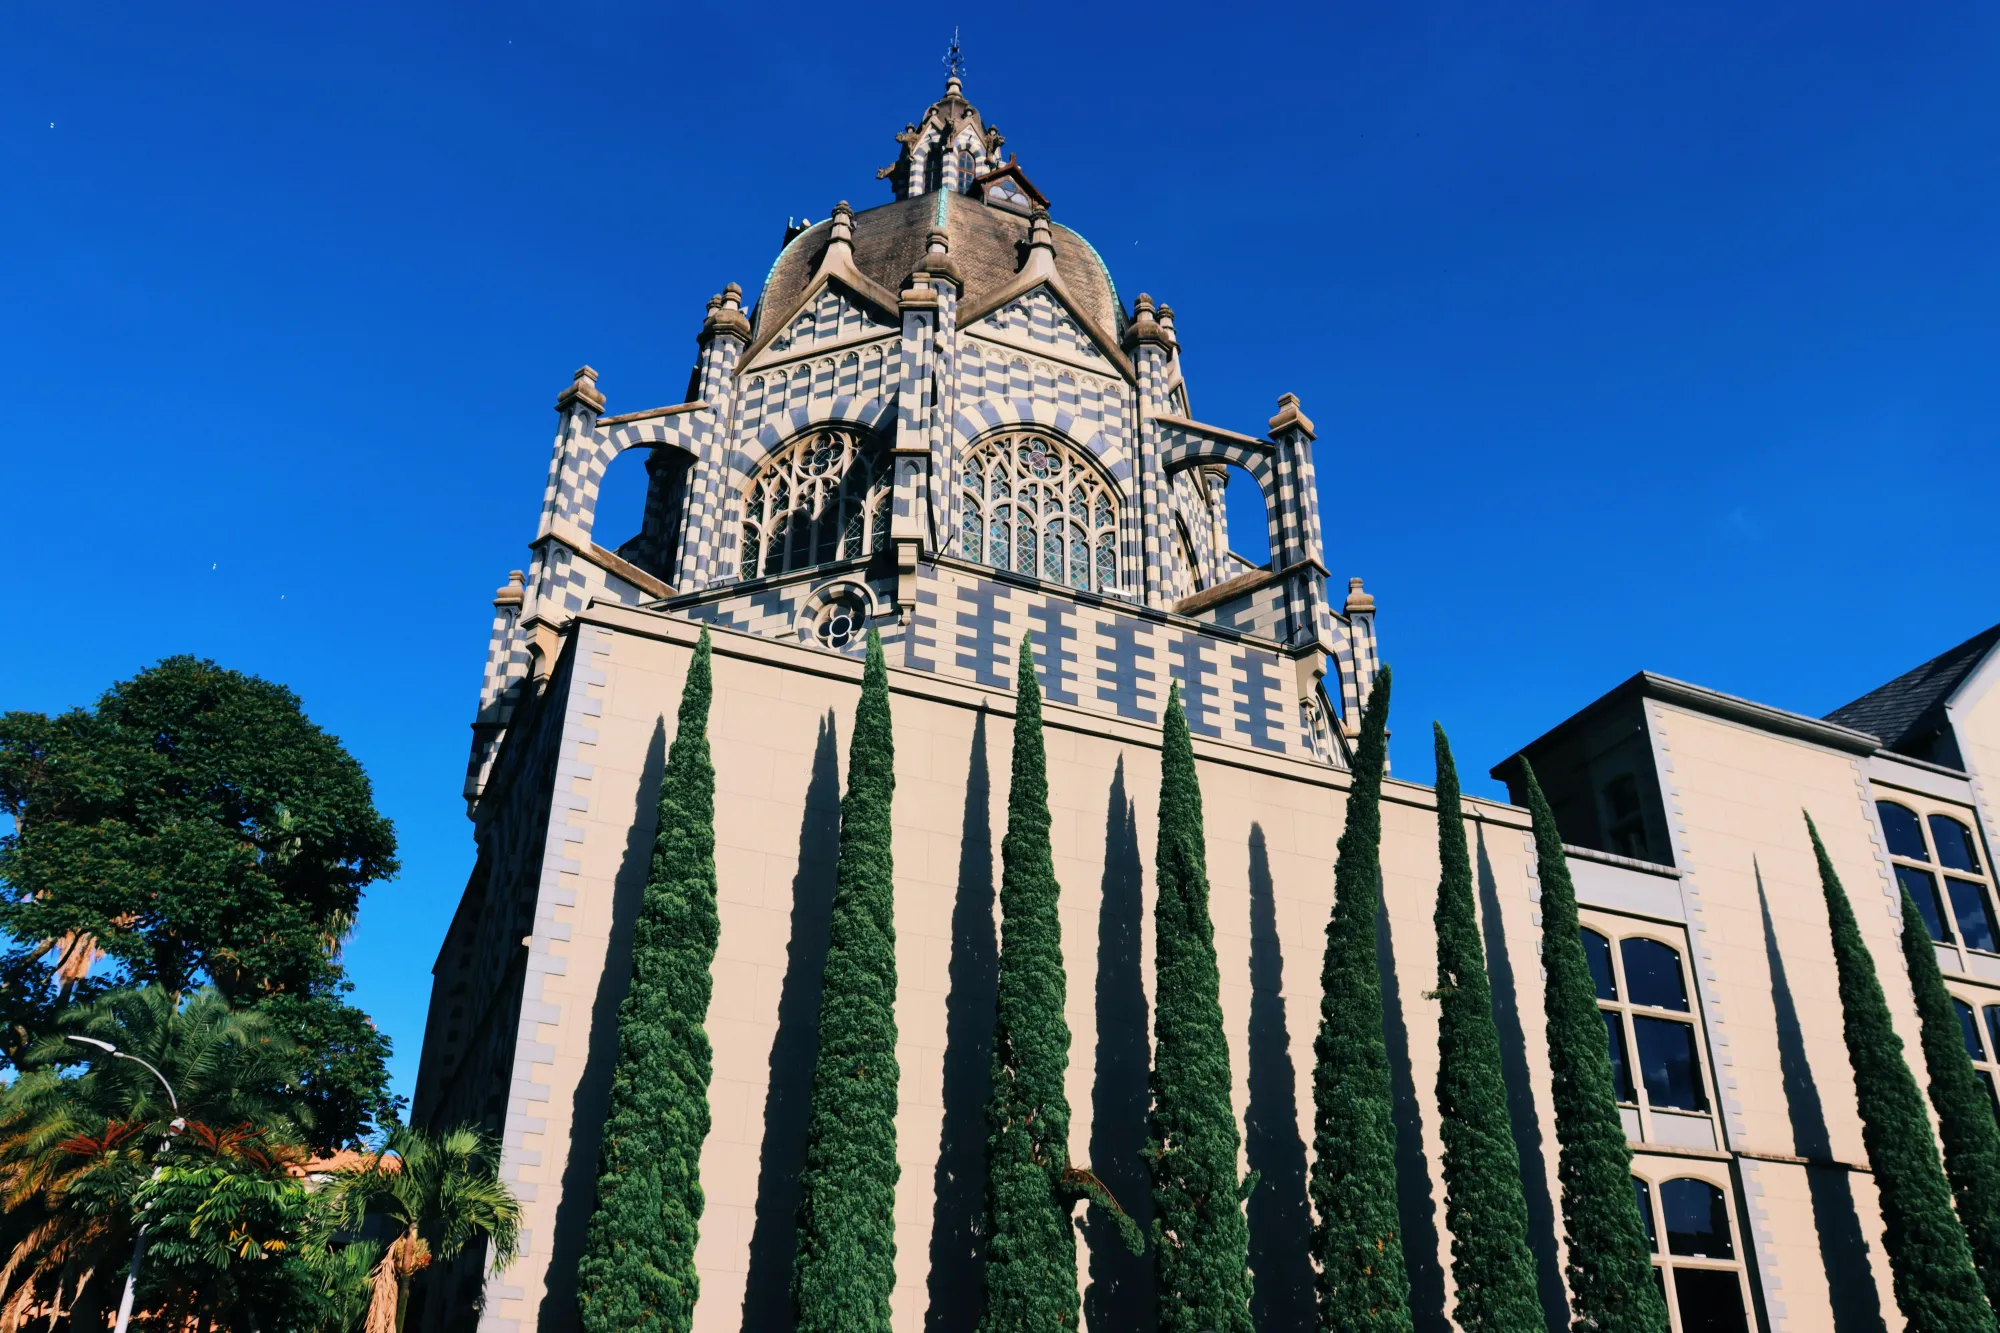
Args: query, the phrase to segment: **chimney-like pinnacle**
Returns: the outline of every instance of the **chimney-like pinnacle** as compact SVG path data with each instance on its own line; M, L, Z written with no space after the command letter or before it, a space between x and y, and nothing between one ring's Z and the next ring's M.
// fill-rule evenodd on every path
M525 594L525 576L522 570L517 569L509 572L507 583L496 590L494 601L496 607L512 605L517 607L522 604Z
M741 289L736 283L729 283L723 292L710 298L702 330L697 339L698 345L705 346L715 337L721 335L733 335L747 344L751 331L749 322L741 309Z
M1316 438L1313 422L1302 413L1297 395L1287 393L1280 396L1278 403L1278 413L1268 420L1269 430L1273 438L1286 430L1299 429L1310 439Z
M949 254L949 235L942 230L933 229L929 232L927 238L927 252L921 268L933 278L949 280L962 291L964 284L958 269Z
M1150 295L1141 292L1135 300L1133 317L1125 332L1124 344L1129 349L1148 343L1162 347L1171 348L1169 336L1155 318L1154 304Z
M556 411L566 412L576 408L594 415L601 413L605 404L605 398L596 388L597 371L585 364L575 372L572 384L559 395L556 404Z
M1351 617L1358 613L1373 613L1375 609L1375 599L1363 589L1363 580L1360 576L1349 579L1349 591L1344 607L1345 613Z

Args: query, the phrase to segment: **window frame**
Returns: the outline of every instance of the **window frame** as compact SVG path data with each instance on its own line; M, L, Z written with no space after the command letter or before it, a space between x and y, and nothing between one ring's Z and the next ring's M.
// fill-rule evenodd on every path
M1675 1270L1736 1272L1746 1330L1760 1328L1749 1280L1747 1256L1747 1238L1738 1213L1734 1181L1727 1165L1687 1162L1635 1157L1631 1175L1647 1185L1651 1213L1650 1226L1653 1240L1651 1258L1653 1268L1664 1271L1664 1288L1671 1333L1683 1333L1675 1279ZM1717 1189L1722 1195L1734 1258L1725 1260L1671 1254L1661 1187L1684 1178Z
M879 431L843 421L814 425L772 450L741 484L736 555L737 582L786 577L822 567L870 561L887 548L893 512L894 468L887 438ZM841 453L837 468L814 470L809 458L822 441L838 441ZM859 521L857 550L849 554L849 527ZM783 558L779 568L771 567L775 532ZM831 546L831 553L823 559L818 556L820 547ZM797 535L801 524L807 531L802 543Z
M1641 918L1624 917L1585 908L1579 912L1580 927L1608 939L1616 1000L1597 999L1600 1012L1618 1014L1626 1052L1627 1069L1635 1101L1618 1100L1621 1110L1635 1111L1639 1133L1632 1143L1672 1146L1657 1135L1654 1117L1663 1113L1680 1120L1704 1118L1710 1123L1712 1143L1718 1150L1722 1143L1717 1108L1718 1103L1698 991L1690 959L1690 947L1685 930ZM1652 1018L1684 1024L1691 1030L1696 1061L1694 1074L1707 1109L1697 1110L1666 1106L1655 1108L1647 1091L1644 1070L1641 1063L1635 1018ZM1623 941L1637 938L1665 946L1677 955L1689 1008L1678 1010L1637 1003L1630 998L1632 992L1626 976Z
M1125 493L1090 451L1061 432L1036 425L1011 425L988 433L962 447L953 478L957 526L944 553L965 561L1066 590L1129 600L1124 535ZM1037 439L1046 446L1045 452L1061 460L1062 472L1045 477L1029 473L1022 457ZM1063 529L1063 546L1058 550L1064 576L1049 577L1047 535L1052 525ZM1033 500L1032 526L1025 524L1022 513L1029 486L1060 489L1062 499L1050 505L1045 498ZM1006 563L995 561L990 522L1006 523ZM1034 569L1020 569L1024 530L1035 541ZM1075 577L1078 532L1083 536L1086 562L1082 582ZM1004 472L1005 495L995 490L995 468ZM1078 492L1086 498L1081 513L1073 506Z
M1993 859L1974 811L1897 788L1886 793L1878 788L1872 794L1874 815L1884 854L1888 860L1891 881L1902 891L1898 867L1928 874L1934 887L1937 907L1950 938L1931 941L1937 946L2000 959L2000 900L1996 900ZM1982 896L1996 947L1988 950L1968 943L1950 889L1951 880L1974 885ZM1931 822L1935 816L1948 819L1968 831L1970 848L1981 861L1977 872L1947 867L1940 855ZM1916 859L1893 850L1881 808L1885 804L1899 807L1913 815L1928 859ZM1962 954L1958 971L1967 971Z
M1951 999L1970 1008L1976 1035L1981 1047L1980 1053L1975 1055L1968 1051L1968 1057L1977 1075L1983 1075L1982 1081L1987 1086L1996 1117L2000 1120L2000 991L1989 991L1948 983L1947 992Z

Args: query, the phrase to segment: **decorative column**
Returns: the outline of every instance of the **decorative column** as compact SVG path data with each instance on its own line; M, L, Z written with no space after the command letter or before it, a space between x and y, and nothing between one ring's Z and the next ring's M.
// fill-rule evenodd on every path
M699 336L693 400L707 404L712 409L695 428L694 459L686 479L678 567L673 581L679 593L701 590L734 572L734 548L724 551L724 535L732 480L728 465L728 435L735 422L734 403L737 365L750 340L750 324L741 307L741 288L732 282L710 301Z
M951 550L962 516L958 510L959 452L955 427L956 397L957 309L964 290L961 274L950 257L948 234L934 229L927 236L927 252L923 267L937 300L932 359L933 400L928 424L930 497L926 550Z
M894 550L897 575L896 602L898 619L907 623L916 606L918 566L931 526L929 481L933 454L933 429L937 412L935 350L939 298L927 271L917 270L898 299L902 323L899 361L897 419L891 459L894 470L890 539Z
M1137 384L1137 465L1135 472L1139 512L1139 559L1140 589L1145 606L1158 608L1164 605L1161 522L1164 484L1159 458L1160 451L1155 416L1166 410L1167 373L1173 350L1168 335L1155 318L1152 298L1142 292L1136 299L1133 318L1122 341L1133 362Z
M463 791L469 817L474 813L501 736L514 710L518 685L526 672L527 660L519 635L520 612L525 598L524 571L513 570L494 596L494 617L478 712L472 725L473 739Z
M1327 596L1312 447L1315 437L1313 423L1303 413L1295 394L1280 395L1277 412L1268 422L1270 437L1276 446L1275 469L1280 550L1273 550L1273 569L1284 573L1292 645L1298 670L1298 687L1302 701L1316 699L1328 658L1338 656L1338 643Z

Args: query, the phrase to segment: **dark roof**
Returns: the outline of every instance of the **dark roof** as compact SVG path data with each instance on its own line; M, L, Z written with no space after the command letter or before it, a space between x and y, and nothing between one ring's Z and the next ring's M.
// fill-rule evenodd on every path
M975 306L1012 284L1020 270L1031 220L955 193L939 190L853 214L853 260L860 272L896 293L926 255L928 233L936 228L949 234L949 257L965 283L960 306ZM1056 269L1064 287L1086 317L1113 338L1123 335L1123 311L1108 271L1092 246L1074 231L1052 222ZM757 334L763 333L764 319L788 317L808 286L827 245L831 222L821 221L797 236L784 248L772 268L758 302Z
M1943 719L1943 706L1957 688L1972 673L2000 639L2000 625L1995 625L1910 671L1826 715L1827 720L1881 736L1884 747L1895 752L1935 731Z

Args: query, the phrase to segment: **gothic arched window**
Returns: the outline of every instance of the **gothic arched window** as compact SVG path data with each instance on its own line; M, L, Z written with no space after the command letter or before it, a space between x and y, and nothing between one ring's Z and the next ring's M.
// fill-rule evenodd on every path
M1077 451L1039 432L1001 435L974 446L965 460L962 482L962 514L959 550L964 558L1089 591L1117 593L1119 574L1116 494L1108 480Z
M746 493L739 576L744 580L780 574L831 561L856 558L887 546L893 474L880 441L851 428L826 428L807 435L780 450L755 477Z

